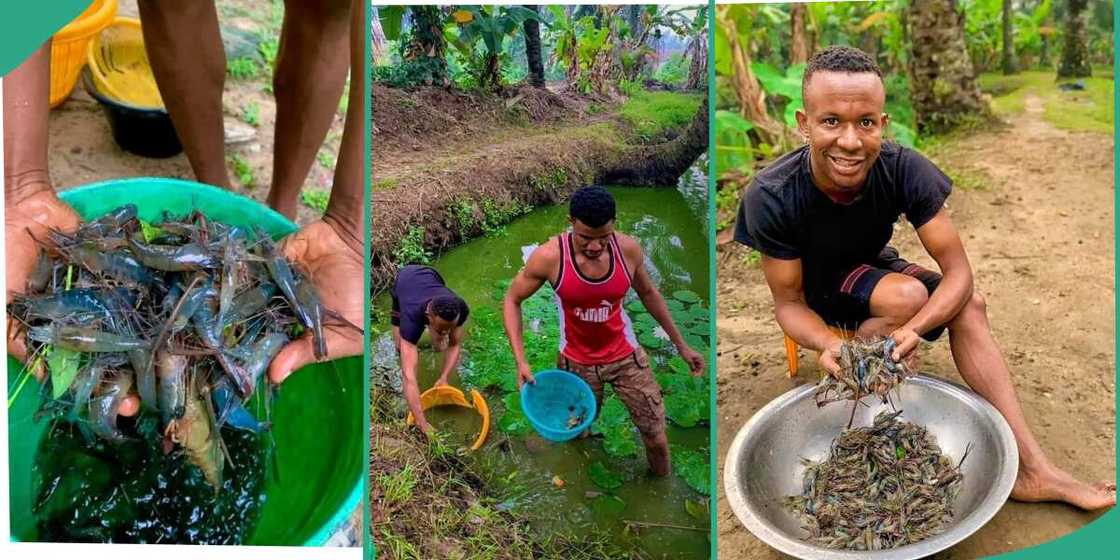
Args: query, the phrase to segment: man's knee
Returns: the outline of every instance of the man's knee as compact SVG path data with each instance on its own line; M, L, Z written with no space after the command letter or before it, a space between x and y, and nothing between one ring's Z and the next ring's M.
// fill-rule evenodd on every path
M928 302L929 294L924 284L914 278L904 275L903 278L892 281L883 295L881 308L885 316L905 322L918 313Z
M979 319L986 320L987 314L987 310L986 301L982 294L977 290L973 290L972 294L961 309L955 320L974 320Z

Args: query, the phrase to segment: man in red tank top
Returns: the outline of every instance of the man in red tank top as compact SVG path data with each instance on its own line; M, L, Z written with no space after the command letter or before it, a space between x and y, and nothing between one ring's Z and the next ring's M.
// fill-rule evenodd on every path
M632 237L614 231L615 205L613 197L602 187L586 187L573 194L570 204L570 230L536 248L513 281L504 299L504 323L518 367L518 385L535 382L524 352L521 303L533 295L547 280L555 290L560 322L560 353L557 367L577 374L589 383L601 405L604 385L609 383L625 405L642 437L651 470L660 477L670 473L669 447L665 431L665 416L661 390L653 376L648 357L638 343L622 304L626 294L632 287L650 313L662 327L695 377L705 372L704 358L685 343L674 323L662 295L657 291L643 265L644 257L641 247Z

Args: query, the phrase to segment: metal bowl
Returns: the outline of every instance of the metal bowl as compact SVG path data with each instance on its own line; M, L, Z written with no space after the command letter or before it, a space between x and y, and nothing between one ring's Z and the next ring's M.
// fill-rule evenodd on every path
M954 519L943 533L914 544L875 552L826 549L802 540L807 534L781 501L783 497L800 493L804 468L798 460L802 457L817 461L827 456L832 440L847 426L852 407L836 402L818 409L813 398L815 386L806 385L791 390L764 406L740 429L731 446L724 467L725 491L731 507L742 524L762 541L784 553L803 559L879 559L904 560L921 558L950 547L974 533L994 516L1009 496L1017 474L1019 453L1007 422L994 407L974 392L952 383L921 375L908 379L891 398L902 411L902 419L925 426L935 438L943 453L959 462L969 442L973 447L961 469L965 479L954 506ZM853 426L869 426L877 413L891 408L875 399L866 399L856 412Z

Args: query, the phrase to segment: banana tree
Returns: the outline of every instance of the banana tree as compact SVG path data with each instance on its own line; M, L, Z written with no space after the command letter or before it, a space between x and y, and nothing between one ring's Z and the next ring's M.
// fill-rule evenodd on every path
M473 51L475 43L481 40L485 47L484 58L481 73L478 77L480 85L485 88L501 88L501 62L502 46L505 38L515 35L526 20L533 20L547 25L535 11L519 6L471 6L458 9L451 13L458 28L458 41L454 44L457 48Z

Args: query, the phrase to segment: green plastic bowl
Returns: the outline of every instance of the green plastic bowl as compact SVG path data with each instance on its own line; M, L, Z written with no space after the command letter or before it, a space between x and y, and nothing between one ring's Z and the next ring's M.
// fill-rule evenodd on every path
M364 401L362 359L355 357L304 367L286 380L273 407L273 433L277 447L276 467L270 466L264 482L265 501L258 520L245 544L322 546L360 504L367 462L363 450ZM59 196L86 219L95 218L127 203L135 204L144 220L160 220L165 209L178 217L196 209L203 211L209 219L240 226L258 226L277 239L296 230L297 226L278 213L246 197L200 183L172 179L142 178L96 183L60 192ZM34 456L49 422L32 420L39 403L39 394L29 383L8 410L11 536L14 541L37 541L36 521L31 509L38 492L32 474ZM8 356L8 388L13 389L23 365Z

